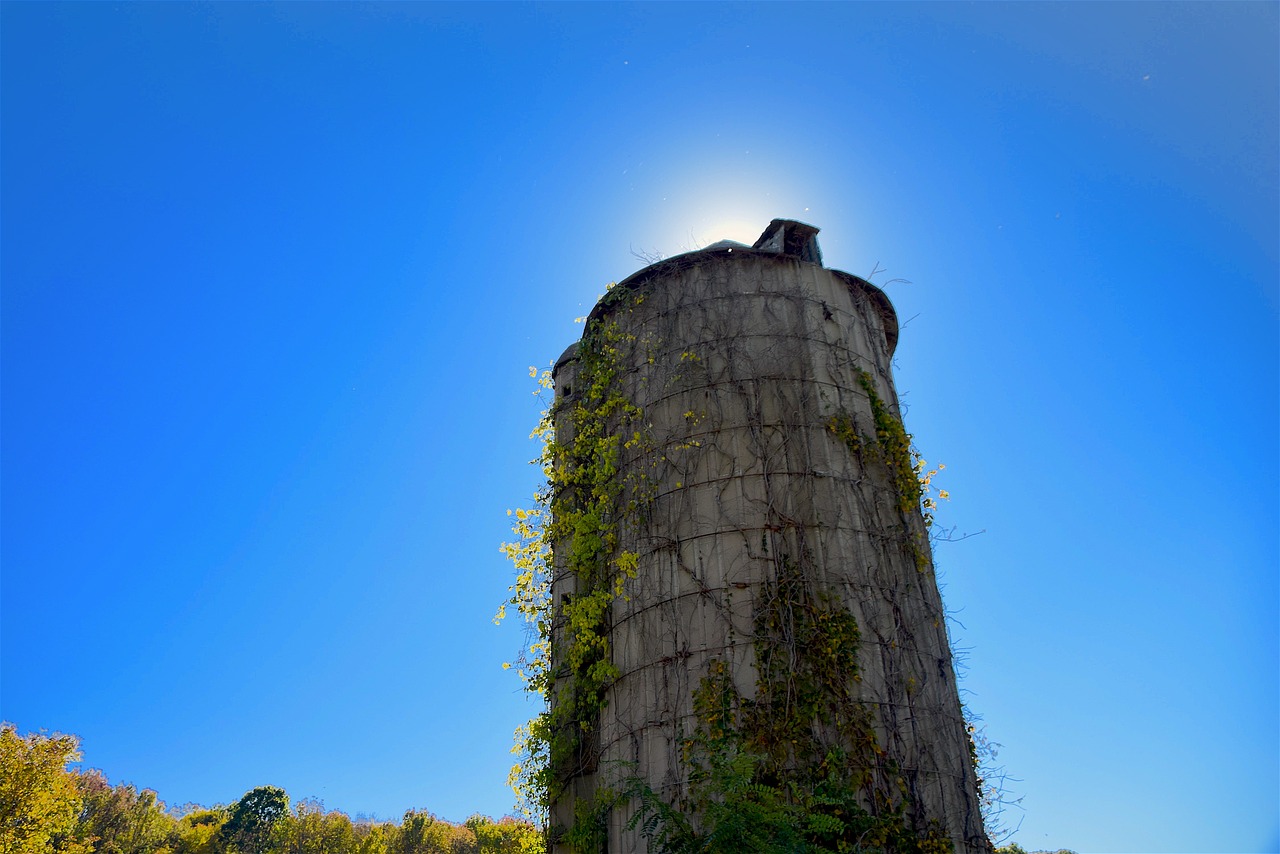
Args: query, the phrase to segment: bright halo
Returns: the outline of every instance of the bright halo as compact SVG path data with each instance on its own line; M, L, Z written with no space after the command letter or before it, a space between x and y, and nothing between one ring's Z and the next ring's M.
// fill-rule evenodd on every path
M752 246L774 218L807 219L817 190L806 174L808 170L787 156L760 145L738 155L719 146L717 150L671 152L672 156L654 167L662 172L662 179L649 187L650 204L631 209L639 215L632 229L645 256L669 257L729 240ZM638 244L631 244L633 256Z
M722 218L715 220L711 220L708 225L700 229L701 233L696 235L701 247L723 240L732 240L751 246L768 224L769 220L750 220L743 218Z
M764 181L747 176L716 176L696 183L702 191L691 194L682 243L690 250L704 247L722 240L732 240L750 246L757 240L774 218L804 218L805 205L798 204L801 193L789 188L779 188L774 181Z

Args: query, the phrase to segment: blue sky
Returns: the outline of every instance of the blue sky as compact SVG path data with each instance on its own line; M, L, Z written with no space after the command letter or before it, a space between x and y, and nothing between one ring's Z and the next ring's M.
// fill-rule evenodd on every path
M536 482L528 433L538 415L527 368L556 358L603 287L643 266L633 253L674 254L725 237L752 240L775 215L816 223L827 263L885 285L905 325L896 361L909 429L953 496L940 521L981 535L937 549L969 704L983 716L1022 801L1020 845L1094 852L1266 852L1280 847L1280 668L1278 560L1280 13L1276 4L626 5L5 4L0 5L0 595L0 716L19 725L81 734L88 763L176 802L231 802L253 785L274 784L356 815L427 808L451 819L508 811L511 730L532 712L503 663L520 645L519 627L490 623L511 576L497 547Z

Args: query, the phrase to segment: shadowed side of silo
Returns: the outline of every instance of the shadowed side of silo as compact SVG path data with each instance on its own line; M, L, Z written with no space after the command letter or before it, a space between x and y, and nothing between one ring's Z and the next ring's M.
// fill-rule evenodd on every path
M898 321L884 293L858 277L822 267L813 226L776 219L754 247L725 243L648 266L609 291L589 316L583 338L556 365L553 555L552 825L554 850L648 851L709 833L755 833L785 849L789 838L830 850L989 850L916 478L890 372ZM802 828L783 827L798 816L807 817Z

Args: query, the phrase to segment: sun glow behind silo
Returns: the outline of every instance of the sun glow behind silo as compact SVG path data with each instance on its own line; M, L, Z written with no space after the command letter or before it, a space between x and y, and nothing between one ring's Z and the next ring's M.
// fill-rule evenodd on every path
M868 200L883 197L885 189L861 173L847 145L834 152L823 134L795 134L774 130L766 138L757 127L708 127L696 124L652 140L643 162L628 170L625 194L612 203L618 215L612 227L625 239L613 243L625 264L650 261L692 251L726 239L752 245L771 219L786 218L819 225L837 239L824 244L824 257L829 263L861 265L857 250L870 225ZM858 193L848 194L849 185L858 186Z
M675 251L690 251L726 239L751 245L759 237L762 226L776 217L803 218L809 206L804 203L807 193L803 187L752 175L705 175L690 182L688 193L671 212L671 228L681 229Z
M647 189L648 200L636 213L636 233L644 235L644 253L669 256L701 248L726 238L750 245L760 236L762 226L778 216L805 220L819 193L819 184L809 178L810 169L777 151L763 150L727 151L722 143L696 152L668 151L653 171L661 177Z

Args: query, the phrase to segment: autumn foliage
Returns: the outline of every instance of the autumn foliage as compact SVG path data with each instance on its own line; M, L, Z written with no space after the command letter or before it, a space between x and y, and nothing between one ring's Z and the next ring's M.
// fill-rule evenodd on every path
M112 785L100 771L69 768L81 758L77 736L36 733L20 736L12 724L0 724L0 854L294 854L541 854L544 850L542 836L531 824L508 817L497 821L478 814L457 825L420 810L408 810L400 823L356 820L337 810L326 811L320 801L308 798L293 803L280 787L255 787L233 804L208 808L190 805L178 810L167 809L155 792L128 784Z

